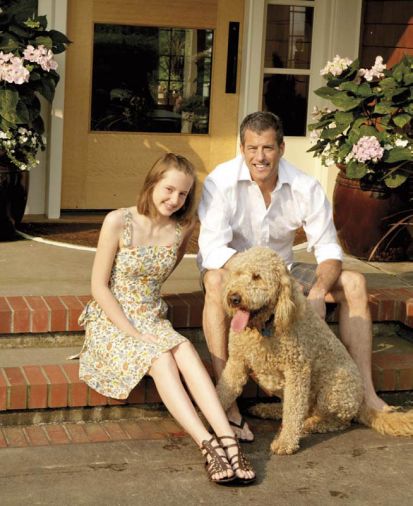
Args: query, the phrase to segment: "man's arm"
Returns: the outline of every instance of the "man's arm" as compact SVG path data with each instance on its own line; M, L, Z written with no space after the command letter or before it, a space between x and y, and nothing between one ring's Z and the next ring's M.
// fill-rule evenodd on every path
M204 183L201 201L198 209L198 213L201 224L199 238L199 246L202 259L202 268L210 270L222 268L229 259L236 253L235 249L228 247L228 244L232 241L233 234L230 222L230 213L229 204L224 197L213 181L207 178Z
M316 280L309 293L307 299L318 314L324 319L326 315L325 296L333 287L337 281L342 271L342 262L334 259L330 259L322 262L318 265L316 272Z

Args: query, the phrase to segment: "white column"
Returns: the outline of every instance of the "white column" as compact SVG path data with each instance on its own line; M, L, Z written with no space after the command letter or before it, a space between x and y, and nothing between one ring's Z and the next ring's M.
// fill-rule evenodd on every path
M262 75L264 52L265 25L266 13L266 0L245 0L244 23L242 46L242 58L239 113L239 124L247 114L257 111L261 109L262 95Z

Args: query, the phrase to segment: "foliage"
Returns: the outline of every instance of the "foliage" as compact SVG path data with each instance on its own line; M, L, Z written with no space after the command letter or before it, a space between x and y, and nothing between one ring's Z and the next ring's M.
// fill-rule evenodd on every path
M59 80L59 76L56 71L57 65L53 55L64 52L69 41L64 34L55 30L47 30L47 16L37 16L37 2L33 0L2 0L0 10L0 156L7 159L21 170L28 170L37 164L36 155L39 149L45 149L44 125L41 115L41 104L38 96L44 97L50 104L53 100L56 86Z
M413 129L413 56L405 55L401 61L389 70L384 66L382 57L378 56L371 70L360 68L358 59L354 61L336 56L321 72L327 81L326 85L314 91L317 95L332 102L335 108L314 109L313 116L316 121L309 126L314 144L309 150L322 160L324 166L345 164L347 177L354 179L361 179L366 183L383 183L390 188L395 188L403 184L412 172L413 149L412 145Z
M208 111L204 101L203 97L199 95L192 95L182 100L181 110L187 112L191 112L199 116L205 115Z

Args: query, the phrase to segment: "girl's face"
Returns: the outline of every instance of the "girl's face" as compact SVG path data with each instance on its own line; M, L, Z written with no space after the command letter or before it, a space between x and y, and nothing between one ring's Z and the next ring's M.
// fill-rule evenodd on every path
M185 203L187 197L193 184L193 177L172 167L164 174L163 178L156 183L153 189L152 198L155 207L160 216L170 216L181 208Z

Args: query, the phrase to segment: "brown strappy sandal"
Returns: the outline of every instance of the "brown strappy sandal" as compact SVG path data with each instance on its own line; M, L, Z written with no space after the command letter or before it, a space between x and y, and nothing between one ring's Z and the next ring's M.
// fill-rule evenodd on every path
M255 472L251 464L242 451L239 442L237 438L232 436L222 436L217 438L226 452L228 460L235 474L238 469L245 472ZM251 478L242 478L236 475L237 481L244 485L248 485L253 483L256 479L256 475ZM230 448L235 448L239 451L231 457L228 454L227 450ZM234 443L226 445L221 441L224 439L228 439L235 442Z
M200 448L204 457L208 457L205 463L206 471L211 482L219 484L228 484L236 479L235 472L233 476L219 479L214 479L211 477L215 474L232 470L232 465L228 461L225 450L224 451L218 439L213 435L210 440L203 440ZM221 448L225 454L220 455L217 450ZM212 446L214 442L216 445Z

